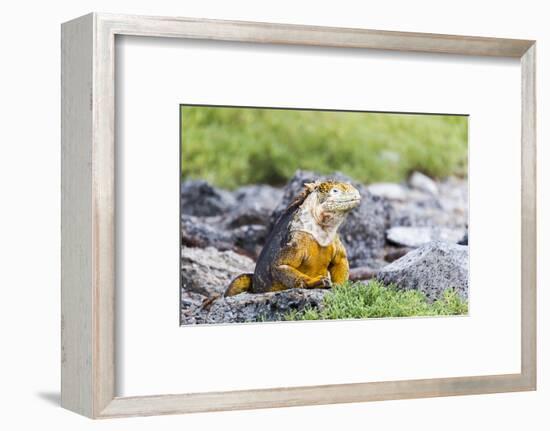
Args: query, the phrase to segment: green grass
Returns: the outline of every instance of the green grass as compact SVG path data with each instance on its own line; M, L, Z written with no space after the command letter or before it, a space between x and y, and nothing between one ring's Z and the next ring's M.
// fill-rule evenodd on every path
M371 281L367 284L359 282L334 286L330 292L325 295L322 309L308 308L302 311L293 311L286 314L283 320L315 320L338 319L353 319L418 316L454 315L467 314L468 310L467 302L461 299L454 290L450 289L445 291L440 299L432 303L428 302L424 294L413 290L399 290L394 286L385 286L376 281Z
M467 170L468 118L463 116L421 115L283 110L243 108L195 107L183 106L181 110L182 177L187 178L202 178L218 186L232 189L241 185L255 183L284 184L297 169L313 170L325 174L340 171L363 183L383 181L401 182L413 171L417 170L433 177L444 177L449 175L466 176Z

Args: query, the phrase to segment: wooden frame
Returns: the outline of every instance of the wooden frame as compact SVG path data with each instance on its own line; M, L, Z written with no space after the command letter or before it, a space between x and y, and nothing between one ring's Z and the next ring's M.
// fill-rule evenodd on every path
M63 407L92 418L100 418L321 404L534 390L536 386L536 258L535 41L289 25L177 18L141 17L92 13L62 25L62 318L62 355L61 402ZM380 382L190 394L129 397L115 397L115 250L114 246L115 190L115 35L153 36L281 44L292 44L520 58L522 94L522 154L521 345L521 374Z

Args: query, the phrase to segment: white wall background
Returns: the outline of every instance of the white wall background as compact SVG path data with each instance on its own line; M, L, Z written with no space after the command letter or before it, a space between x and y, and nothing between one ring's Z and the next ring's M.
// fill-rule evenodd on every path
M547 367L549 338L546 329L550 320L545 312L550 306L550 296L544 287L550 282L550 271L544 264L550 258L549 199L550 153L544 144L549 127L547 103L550 99L550 87L545 80L550 70L550 33L545 2L525 0L511 4L499 1L388 0L374 3L347 1L329 2L290 0L259 2L240 0L208 0L177 2L162 0L103 0L72 2L63 0L56 2L21 1L3 5L1 35L3 60L0 69L0 190L3 198L0 210L0 319L1 341L0 372L2 413L0 420L2 429L45 427L58 430L113 429L212 429L216 427L226 429L352 429L465 430L471 428L547 430L550 423L550 378ZM339 405L117 420L93 422L59 408L59 201L60 23L93 10L107 12L218 18L381 29L537 39L538 43L539 235L539 388L537 392ZM503 231L503 246L507 236Z

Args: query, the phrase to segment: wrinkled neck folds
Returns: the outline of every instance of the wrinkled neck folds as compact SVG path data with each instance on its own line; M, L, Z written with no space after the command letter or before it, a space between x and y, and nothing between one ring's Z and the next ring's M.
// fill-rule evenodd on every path
M313 192L306 198L296 213L290 227L290 231L301 231L311 234L318 243L323 247L327 246L334 241L339 227L345 219L347 211L329 211L323 208L323 205L319 202L317 194Z

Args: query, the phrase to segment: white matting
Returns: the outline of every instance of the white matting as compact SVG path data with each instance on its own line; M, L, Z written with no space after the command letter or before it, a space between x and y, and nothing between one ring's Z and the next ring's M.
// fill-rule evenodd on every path
M260 46L226 43L124 37L118 40L117 113L117 392L125 396L458 376L517 373L520 368L520 62L511 60L295 47ZM399 319L179 327L179 103L470 114L470 315L465 317Z

